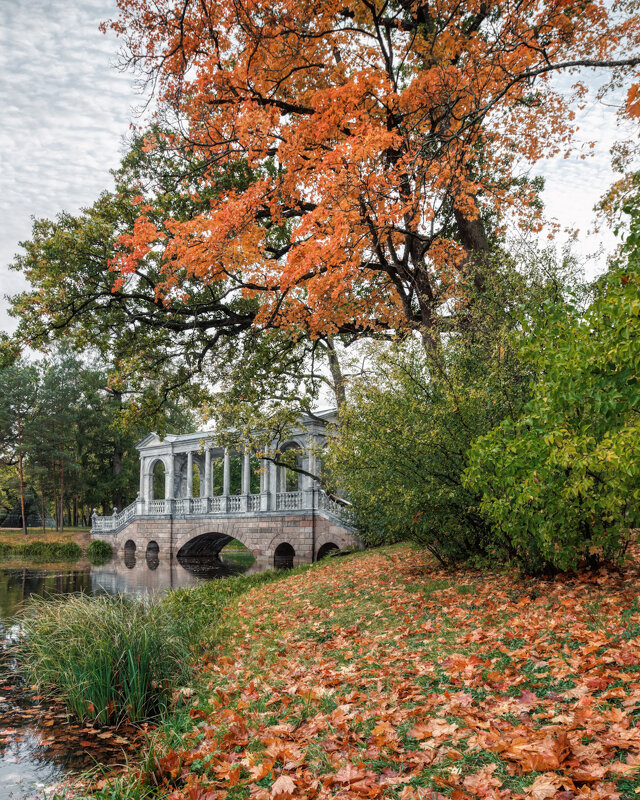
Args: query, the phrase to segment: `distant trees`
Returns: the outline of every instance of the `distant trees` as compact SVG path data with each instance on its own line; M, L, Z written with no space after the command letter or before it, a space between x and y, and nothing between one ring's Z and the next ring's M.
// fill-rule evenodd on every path
M36 428L38 389L38 373L36 368L19 361L2 368L0 380L0 458L4 467L13 467L17 468L18 491L21 513L21 522L23 533L27 534L27 522L25 510L25 465Z
M61 347L47 358L33 364L19 360L0 369L0 462L8 472L3 473L7 498L18 497L22 505L23 527L26 531L24 500L26 487L30 485L40 496L43 519L51 512L57 527L88 525L92 507L99 507L109 511L113 505L121 507L134 499L138 489L138 458L134 445L147 431L146 427L124 426L122 419L123 393L110 387L107 369L86 363L77 355ZM169 427L182 430L191 426L190 417L171 408L167 413Z

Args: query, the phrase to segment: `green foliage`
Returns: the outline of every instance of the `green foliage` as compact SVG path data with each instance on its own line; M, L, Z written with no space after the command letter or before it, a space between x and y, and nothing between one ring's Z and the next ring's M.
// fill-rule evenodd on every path
M114 723L126 718L135 722L156 716L168 706L172 690L186 681L190 674L190 651L189 628L161 602L128 601L122 598L77 596L57 600L32 599L23 619L24 632L23 661L29 681L63 700L77 717L97 720L101 723Z
M348 406L343 410L340 430L328 448L327 464L335 486L343 490L349 499L356 520L368 544L388 543L410 538L425 546L443 563L450 564L477 555L488 555L493 551L489 527L479 508L479 493L462 482L469 448L476 438L488 432L504 418L516 413L528 396L530 370L517 356L521 317L538 308L545 298L556 293L565 281L563 269L544 259L525 276L517 271L512 263L496 264L479 291L474 285L467 288L468 303L442 324L447 326L436 346L426 349L416 340L397 343L375 359L373 372L352 385Z
M111 560L113 553L112 547L108 542L101 540L92 540L89 545L86 552L87 559L94 565L101 565Z
M481 509L492 522L497 544L506 556L516 557L527 571L575 568L582 558L593 565L603 559L621 559L630 539L630 529L640 525L640 220L636 215L626 247L626 261L610 272L597 287L596 297L583 313L577 303L551 303L522 348L522 357L537 374L531 400L516 419L508 419L472 447L466 486L482 494Z
M76 561L82 557L83 551L76 542L55 542L33 541L34 542L10 544L5 542L0 542L0 556L5 557L26 559L36 561Z

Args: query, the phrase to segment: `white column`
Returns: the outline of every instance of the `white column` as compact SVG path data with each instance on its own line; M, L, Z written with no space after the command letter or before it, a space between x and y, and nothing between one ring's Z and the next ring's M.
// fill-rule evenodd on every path
M276 510L276 497L278 489L278 472L280 468L271 461L269 463L269 490L271 498L270 506L271 510Z
M211 450L206 447L205 454L204 484L201 477L201 497L210 497L212 494L212 484L211 461Z
M266 511L269 509L269 463L264 457L261 460L260 485L260 511Z
M250 495L250 454L246 452L243 456L242 483L242 488L241 493L244 495Z
M303 506L310 509L313 505L313 498L314 480L308 475L302 475L303 493ZM310 473L315 474L316 464L315 453L313 449L313 444L311 444L306 451L306 456L303 462L303 467Z
M165 472L165 498L170 500L174 497L175 471L174 456L172 452L169 457L169 468Z
M223 468L223 496L228 496L230 489L230 452L226 448L224 453Z
M141 498L145 498L145 477L146 459L141 457L140 462L140 487L139 489Z
M187 457L187 466L186 497L190 499L193 495L193 455L192 451L189 451Z

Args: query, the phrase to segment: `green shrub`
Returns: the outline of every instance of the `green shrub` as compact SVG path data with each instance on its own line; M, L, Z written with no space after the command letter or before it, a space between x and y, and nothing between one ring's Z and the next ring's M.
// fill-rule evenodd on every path
M82 550L78 544L74 542L49 542L35 541L33 542L12 544L0 542L0 557L15 557L34 560L48 560L52 561L57 560L77 560L82 557Z
M532 369L518 357L521 318L564 283L561 272L550 262L548 277L542 269L523 276L508 265L488 270L482 290L468 286L469 303L442 323L448 328L426 347L416 338L399 342L372 358L370 371L360 380L351 380L349 404L343 410L337 435L329 441L325 462L335 488L344 489L365 542L374 546L410 538L431 551L442 562L448 565L477 556L486 557L493 551L490 525L479 507L481 493L463 482L470 444L519 409L527 399Z
M607 276L590 306L582 313L576 305L555 305L523 350L523 357L532 364L538 377L531 400L516 420L507 420L473 446L466 480L469 488L482 494L481 508L492 523L496 544L531 572L553 569L573 569L582 561L595 566L603 560L620 560L630 540L632 529L640 525L640 221L635 223L638 242L629 253L629 262Z
M160 602L129 601L121 598L76 596L51 600L33 599L28 606L24 618L23 660L28 679L44 691L61 698L77 717L94 719L104 724L124 720L138 721L155 717L167 707L172 690L188 680L190 673L190 647L189 628L184 623L184 615L173 614L170 607Z
M111 546L108 542L101 540L92 540L89 545L86 552L86 556L91 563L95 565L100 565L109 561L113 556L113 551Z

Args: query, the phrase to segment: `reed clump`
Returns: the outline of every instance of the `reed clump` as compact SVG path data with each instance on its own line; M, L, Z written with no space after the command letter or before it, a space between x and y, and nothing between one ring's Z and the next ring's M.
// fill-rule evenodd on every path
M77 595L66 598L49 600L35 599L27 606L23 621L24 633L22 658L27 679L44 693L61 699L78 718L95 720L102 724L117 724L125 719L135 722L156 717L169 706L172 690L188 682L191 672L190 640L193 633L172 609L157 601L127 600L120 597L91 597Z

